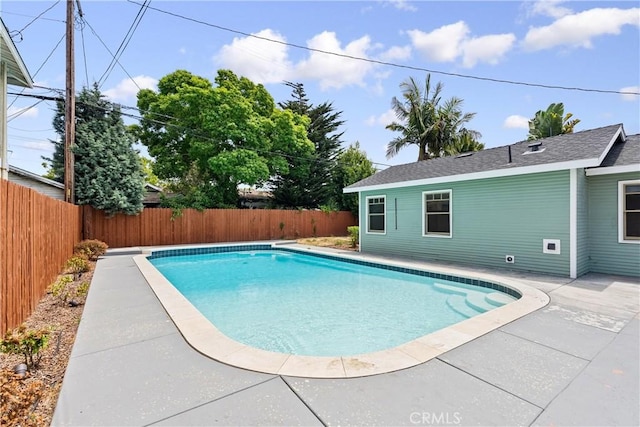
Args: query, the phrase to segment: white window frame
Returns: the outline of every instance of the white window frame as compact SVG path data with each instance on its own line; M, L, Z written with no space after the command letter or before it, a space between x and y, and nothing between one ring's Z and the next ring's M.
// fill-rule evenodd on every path
M387 210L386 195L374 195L366 197L366 234L382 235L386 235L386 228ZM375 199L380 198L384 200L383 225L384 229L382 231L376 230L370 230L370 224L369 201L371 199Z
M453 214L452 189L441 189L443 190L423 191L421 197L422 213L422 237L439 238L453 238ZM441 194L443 193L448 193L449 197L449 234L435 233L427 233L427 224L426 217L427 213L426 206L426 194Z
M636 244L640 244L640 239L626 239L624 226L625 224L624 220L625 208L625 186L630 185L640 185L640 180L630 180L626 181L618 181L618 243Z

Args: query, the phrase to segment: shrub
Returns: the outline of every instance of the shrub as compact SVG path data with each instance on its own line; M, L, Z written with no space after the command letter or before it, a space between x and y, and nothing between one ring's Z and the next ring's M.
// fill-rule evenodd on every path
M58 278L50 287L50 291L53 296L58 298L61 302L64 306L71 295L69 284L73 283L73 278L68 275L63 275Z
M93 239L94 240L84 240L75 245L74 250L74 255L80 256L92 261L96 261L98 257L105 254L108 247L107 244L101 241Z
M22 354L25 358L25 362L29 368L38 366L41 356L40 351L45 349L48 343L50 333L49 329L27 330L25 325L21 325L17 330L10 330L5 334L4 338L0 343L0 349L3 353L18 354Z
M70 274L79 275L90 270L89 262L85 258L81 256L75 255L68 259L65 264L65 272Z
M45 386L43 382L35 379L27 382L19 379L9 370L2 370L0 373L0 425L5 426L41 426L46 424L41 415L33 413L33 408L43 396L45 390Z
M351 247L355 248L358 245L359 241L359 226L349 226L347 228L351 241Z

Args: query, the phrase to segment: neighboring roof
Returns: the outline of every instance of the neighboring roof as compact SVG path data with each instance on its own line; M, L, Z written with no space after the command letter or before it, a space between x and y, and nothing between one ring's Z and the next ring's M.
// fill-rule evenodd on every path
M621 123L600 128L546 138L534 141L521 141L510 145L487 149L466 155L443 157L403 165L393 166L345 188L344 192L353 192L457 181L523 174L575 168L597 167L602 163L616 141L623 141L627 138ZM537 152L530 153L529 145L541 143ZM511 162L509 162L509 148L511 152Z
M9 172L34 180L53 187L59 188L64 190L64 184L44 177L28 171L9 165Z
M11 85L30 88L33 87L33 81L19 53L14 44L4 23L0 17L0 61L6 63L7 71L7 83Z

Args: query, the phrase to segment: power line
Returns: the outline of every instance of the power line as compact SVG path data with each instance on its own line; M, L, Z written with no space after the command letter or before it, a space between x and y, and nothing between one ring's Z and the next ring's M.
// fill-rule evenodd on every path
M20 30L12 31L10 34L12 38L16 35L20 35L22 41L22 32L37 20L54 7L61 1L57 0L57 1L42 12L38 15L36 16ZM15 35L11 34L15 32ZM16 14L14 15L18 15L20 14ZM21 16L25 16L27 15L23 15Z
M112 70L115 64L122 55L126 49L133 35L137 29L142 18L146 12L150 0L145 0L133 21L130 26L121 43L112 59L107 68L98 81L99 88L105 83Z
M517 81L513 80L484 77L467 74L450 72L408 65L404 65L395 63L350 55L341 53L333 52L278 40L252 34L211 23L154 7L148 6L146 8L178 18L220 30L249 37L256 39L304 50L314 52L360 61L387 66L455 77L496 83L561 90L611 94L624 95L636 95L640 96L640 92L620 91L578 87L573 87ZM139 5L139 2L132 0L127 0L128 2Z
M113 58L115 58L115 56L97 33L85 17L84 21L89 27L91 31L96 37ZM125 73L134 84L139 90L141 89L135 81L122 65L117 59L115 61Z
M80 15L80 21L81 41L84 64L85 76L85 81L86 87L89 87L88 71L87 60L86 50L85 46L84 27L85 25L84 20L82 15Z
M183 131L189 131L193 132L192 128L149 118L133 114L117 111L122 116L133 118L139 120L143 120L166 127L171 127ZM63 102L66 100L61 96L52 96L29 94L7 93L11 95L29 97L41 100L38 102L47 101L59 101ZM307 158L292 155L279 152L275 152L267 150L254 149L252 150L262 154L267 154L276 155L293 160L295 159L302 160L307 160ZM141 110L135 107L115 103L111 103L114 107L139 110L142 114L150 114L158 116L163 116L175 120L179 120L175 117L148 111ZM83 101L77 100L76 103L94 107L106 111L112 111L108 107ZM196 133L190 133L193 137L217 143L221 141L214 139L209 136ZM50 91L61 91L60 89L48 88L41 86L36 87L52 90ZM378 164L385 165L380 163L374 163Z
M65 37L64 33L52 50L45 59L35 72L32 77L35 78L36 76L37 75L52 56ZM8 108L10 108L14 104L17 99L18 98L14 98L14 100L9 104ZM26 89L26 87L23 87L20 92L21 95Z
M64 22L66 21L57 19L41 17L41 16L28 15L14 12L10 12L2 10L2 14L7 14L31 18L38 18L42 20L46 20L55 22L66 23Z

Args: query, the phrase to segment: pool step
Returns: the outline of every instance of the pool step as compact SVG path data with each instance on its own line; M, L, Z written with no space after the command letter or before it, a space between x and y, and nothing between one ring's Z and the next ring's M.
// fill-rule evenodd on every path
M516 298L510 295L500 292L494 292L485 295L485 298L488 303L496 307L499 307L503 305L507 304L516 300Z
M458 286L454 285L444 284L436 282L434 284L434 288L439 291L447 293L450 293L458 295L466 296L469 291L468 287L462 286Z
M468 318L474 317L480 313L475 310L467 304L466 300L467 300L466 296L455 294L451 294L447 299L447 304L451 309L460 314Z
M487 294L479 292L468 291L465 301L467 305L481 313L494 309L496 306L488 302L485 297Z

